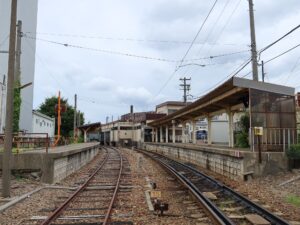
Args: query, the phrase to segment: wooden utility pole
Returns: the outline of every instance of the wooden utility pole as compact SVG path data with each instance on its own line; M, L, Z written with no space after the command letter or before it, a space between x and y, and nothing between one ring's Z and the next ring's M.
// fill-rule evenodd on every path
M251 40L251 44L252 62L252 66L253 80L258 81L258 69L256 44L255 30L254 15L253 4L253 0L248 0L249 2L249 8L250 24Z
M21 46L23 33L22 32L22 21L18 20L17 27L17 36L16 53L16 61L15 78L14 76L15 81L19 81L20 82L19 85L21 85L21 53L22 55Z
M73 134L74 140L76 137L76 126L77 128L76 123L77 119L76 121L77 111L77 94L75 94L74 99L74 122L73 127L74 125L73 130Z
M12 130L13 126L13 105L14 85L15 65L15 61L16 33L17 11L17 0L11 0L11 17L10 32L9 49L8 72L7 87L6 110L5 136L4 143L4 149L2 167L2 197L10 197L10 180L11 172L10 163L12 147L12 138L13 134Z

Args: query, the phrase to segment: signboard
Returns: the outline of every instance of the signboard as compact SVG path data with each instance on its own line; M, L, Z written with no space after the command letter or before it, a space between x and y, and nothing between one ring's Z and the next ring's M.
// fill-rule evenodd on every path
M153 198L161 198L161 191L150 191L150 197Z
M254 135L261 136L263 135L263 127L254 127Z

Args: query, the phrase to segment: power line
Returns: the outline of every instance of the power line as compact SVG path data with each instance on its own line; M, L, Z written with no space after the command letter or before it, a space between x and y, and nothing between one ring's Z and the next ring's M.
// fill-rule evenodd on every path
M137 55L133 54L120 52L116 51L106 50L93 48L76 45L72 44L59 42L55 41L37 38L36 37L24 36L25 38L32 39L49 43L61 46L74 48L101 52L118 55L133 57L145 59L161 61L169 62L174 63L178 63L182 61L169 59L162 58L158 58L146 56ZM232 55L239 54L249 51L250 50L243 50L241 51L240 51L215 55L199 58L187 59L184 61L194 61L207 59L211 59L215 58L224 57Z
M241 2L241 0L239 0L235 7L234 8L232 12L226 21L223 27L217 36L217 37L213 42L213 43L217 43L217 42L223 33L226 28L230 22L232 18L239 6ZM209 51L210 52L214 46L213 45Z
M299 59L297 59L295 64L293 66L290 72L285 81L285 85L287 83L292 74L294 74L294 72L298 65L300 61L300 57L297 58Z
M214 8L218 0L215 0L215 1L208 14L203 22L194 38L186 52L183 57L179 65L180 66L185 59L191 49L194 44L194 43L197 39L205 24Z
M139 58L143 59L160 61L176 63L178 62L178 60L174 60L168 59L151 57L147 56L138 55L129 53L125 53L116 51L101 49L92 48L83 46L66 43L64 43L56 41L48 40L34 37L26 36L25 37L27 38L45 42L53 44L60 45L66 47L70 47L74 48L87 50L105 53L117 55L126 56L130 57Z
M149 42L156 43L175 44L186 44L184 45L191 44L191 42L190 41L164 40L148 39L128 38L112 37L108 37L97 35L98 36L75 34L70 34L52 33L32 32L23 32L26 34L41 35L48 36L67 37L75 38L90 39L110 40L115 41L121 41L140 42ZM233 46L242 45L246 46L246 44L222 43L224 44L218 43L214 43L213 45L226 45ZM205 44L212 45L212 44L213 43L208 43L196 42L193 44L197 45L201 45Z
M295 31L300 28L300 24L298 25L288 32L281 37L265 47L259 51L259 58L262 52L263 52L277 43L289 35Z
M266 61L265 64L267 64L267 63L272 61L282 56L295 49L299 47L300 45L300 44L297 44L297 45L287 50L272 58Z
M226 21L224 25L221 30L217 36L217 38L211 43L217 43L217 42L221 36L227 26L231 20L231 19L235 13L239 6L241 2L241 0L239 0L237 4L235 6L232 12ZM210 49L208 51L208 56L212 50L214 46L213 44ZM227 5L226 3L223 9L221 14L223 14L223 12L227 6ZM192 71L198 70L196 69ZM247 51L249 51L248 49Z
M3 44L4 46L4 43L8 40L9 36L10 35L7 35L0 44L0 48Z
M162 90L166 87L169 82L173 77L175 75L179 68L182 64L187 55L192 47L194 43L198 37L206 22L214 8L218 0L216 0L209 11L209 12L203 22L195 36L189 47L183 57L179 64L172 74L171 74L167 80L159 90L157 94L152 98L154 98L160 94Z
M194 98L197 99L201 97L203 95L216 87L220 84L225 81L231 77L234 77L235 76L241 71L251 62L251 58L248 58L247 60L240 65L232 72L221 80L212 86L201 93L196 95L198 95L199 96Z
M35 53L36 57L46 70L48 70L48 73L50 76L57 84L61 89L61 90L68 91L66 92L70 94L70 92L62 87L62 86L59 82L51 72L50 70L44 61L41 57L37 52L38 51L35 51L33 46L31 44L26 38L25 41L32 51L34 55Z

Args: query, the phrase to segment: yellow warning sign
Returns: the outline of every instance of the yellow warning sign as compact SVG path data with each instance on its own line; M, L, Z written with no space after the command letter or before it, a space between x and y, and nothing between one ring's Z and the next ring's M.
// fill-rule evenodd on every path
M263 134L263 127L254 127L254 134L260 136L264 135Z
M161 198L161 191L150 191L150 197L153 198Z

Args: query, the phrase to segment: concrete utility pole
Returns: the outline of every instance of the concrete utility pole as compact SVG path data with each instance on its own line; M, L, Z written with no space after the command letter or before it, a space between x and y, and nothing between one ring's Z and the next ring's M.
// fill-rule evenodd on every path
M18 20L17 27L17 36L16 53L16 61L15 78L14 76L15 81L19 81L20 83L19 85L21 85L21 53L22 54L21 50L22 36L23 36L22 29L22 21Z
M180 89L184 91L183 100L186 104L187 100L187 92L190 91L190 84L186 84L188 83L186 82L191 80L191 78L189 78L183 77L185 78L180 78L180 81L184 81L182 82L184 83L179 85L184 89Z
M17 7L17 0L12 0L11 7L11 17L10 32L9 49L8 72L7 87L6 110L5 136L4 143L4 149L2 167L2 197L10 197L10 180L11 172L10 163L12 147L13 125L13 106L14 84L15 62L16 33Z
M261 61L262 71L262 82L265 82L265 78L264 65L264 61Z
M253 4L253 0L248 0L249 2L249 8L250 24L251 40L251 44L252 62L252 66L253 80L258 81L258 69L257 56L256 43L255 30L254 15Z
M132 142L131 140L132 144L131 142L132 146L132 151L134 147L133 145L134 137L134 118L133 109L133 105L131 105L130 108L130 112L131 116L129 117L131 117L132 127Z
M74 125L73 130L73 136L75 140L76 137L76 126L77 128L76 123L77 109L77 94L75 94L74 99L74 122L73 127Z
M81 125L80 122L81 124L80 111L79 109L78 114L77 123L77 127Z

